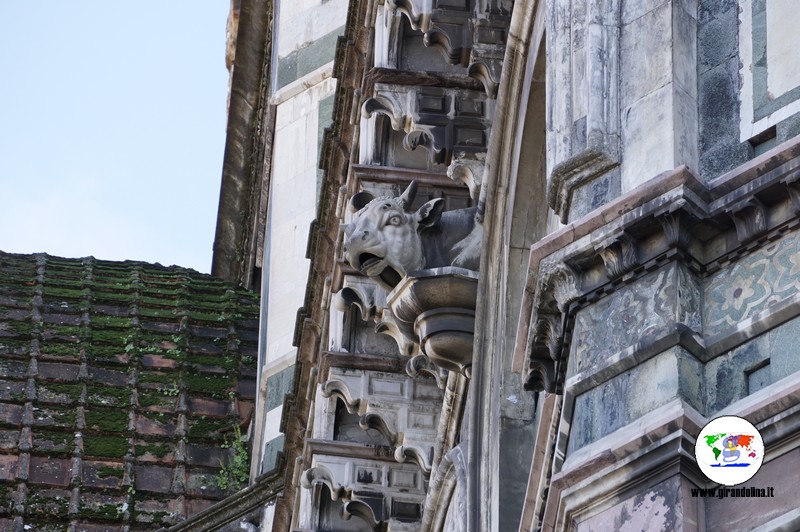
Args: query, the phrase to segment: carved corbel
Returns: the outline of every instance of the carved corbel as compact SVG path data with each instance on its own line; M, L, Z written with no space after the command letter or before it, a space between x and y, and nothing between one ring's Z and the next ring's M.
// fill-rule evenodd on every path
M342 400L348 412L352 414L359 411L361 404L360 399L351 397L353 396L347 384L341 380L335 379L331 379L321 384L320 392L322 396L327 399L336 396Z
M369 412L359 417L359 425L361 429L366 431L370 429L375 429L383 436L384 436L391 446L397 446L400 440L399 436L396 432L392 431L385 419L379 414L373 412Z
M403 147L409 151L414 151L417 147L421 147L425 149L431 162L440 163L444 161L445 149L441 142L437 142L436 133L432 128L424 127L415 127L404 136L403 143Z
M686 204L685 200L681 199L676 202L669 211L657 217L658 220L661 224L667 246L671 248L676 247L680 249L686 249L691 241L691 216L683 210Z
M598 251L604 263L607 277L612 280L616 279L636 268L639 264L636 240L624 233L609 240L600 245Z
M374 509L369 503L361 499L364 494L352 492L349 499L344 504L342 508L342 516L344 520L348 520L354 516L363 520L374 532L380 530L380 526L382 519L379 519L375 516ZM375 493L374 496L382 498L380 493ZM383 512L380 512L382 517Z
M726 209L726 213L730 216L734 223L736 230L738 241L742 243L756 236L765 232L767 228L766 211L765 207L762 202L755 197L751 197Z
M366 99L362 105L361 116L366 119L377 113L388 117L391 123L392 129L400 131L405 129L405 118L404 105L395 98L391 98L385 94L381 94Z
M411 446L401 445L395 448L394 458L399 463L411 462L418 466L424 475L428 476L431 472L432 466L429 461L426 452L422 449L416 446Z
M557 363L549 358L548 353L537 353L535 349L530 358L525 384L525 389L536 392L561 393L561 391L557 376Z
M560 350L562 345L562 314L541 314L537 318L534 335L534 344L545 347L550 358L555 361L559 360L561 356Z
M379 311L376 305L375 300L374 287L371 291L366 287L362 286L358 288L349 285L336 294L335 303L337 310L344 312L352 306L356 306L359 310L364 321L376 319Z
M478 200L485 167L485 161L478 159L469 159L464 157L465 154L460 154L460 156L454 159L448 167L447 172L448 177L453 181L460 182L467 186L470 192L470 197L474 200Z
M429 25L430 13L425 12L422 2L411 0L387 0L386 3L392 13L399 12L406 16L412 28L416 31L420 30L425 31Z
M375 330L378 333L387 335L394 339L397 344L401 356L413 356L419 352L419 345L409 339L414 337L412 331L408 331L404 332L404 329L408 329L408 325L397 320L389 308L384 308L380 310L376 320L378 320Z
M327 487L331 494L331 500L335 501L345 497L347 490L340 484L335 481L333 474L329 469L323 466L317 466L310 468L303 473L301 477L301 486L306 489L312 489L318 485L323 485Z
M796 175L782 181L782 182L789 196L793 210L796 215L800 215L800 176Z
M423 373L432 376L436 381L438 388L443 389L445 388L449 372L446 370L434 365L430 360L427 355L420 353L408 359L405 368L406 372L410 377L415 378Z
M485 93L490 98L496 98L499 82L500 73L502 65L502 59L498 60L485 60L470 63L467 68L467 72L470 77L479 81L483 85Z
M574 269L565 263L557 263L549 266L545 272L543 272L544 281L543 285L552 295L560 312L566 312L568 305L580 297L580 290L581 282L580 277Z
M453 65L467 65L471 43L464 43L466 37L464 25L458 24L438 24L432 21L429 28L424 34L423 43L426 47L430 47L438 50L443 56L446 62Z

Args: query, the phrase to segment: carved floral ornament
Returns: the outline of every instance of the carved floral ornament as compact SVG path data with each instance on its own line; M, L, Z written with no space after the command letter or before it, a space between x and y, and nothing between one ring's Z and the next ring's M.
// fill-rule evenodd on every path
M452 370L467 374L472 361L472 338L482 231L474 207L444 212L444 200L440 198L431 199L412 212L410 208L416 195L417 185L413 181L399 197L377 197L362 191L351 198L352 222L343 225L344 239L342 248L346 261L375 284L371 286L362 283L359 288L345 287L339 294L339 302L345 306L352 304L360 308L363 319L373 319L377 324L376 331L390 335L396 340L402 356L412 357L407 366L408 375L427 373L436 377L441 387L444 382L443 370ZM375 294L388 290L388 296L378 298Z
M740 186L731 176L724 182L704 184L683 168L654 181L649 197L647 191L637 191L598 212L597 217L609 221L599 226L589 220L584 227L572 225L534 245L531 257L536 257L539 249L547 247L556 250L536 260L532 259L529 286L523 301L528 318L518 332L516 354L524 357L526 384L532 390L562 394L570 347L577 339L572 338L576 314L582 309L670 263L677 262L695 278L711 277L721 269L800 226L800 184L800 170L795 169L792 163L776 157L776 169L761 176L742 176ZM707 349L702 339L702 325L697 323L701 346L693 349ZM560 247L553 245L555 240L564 242Z

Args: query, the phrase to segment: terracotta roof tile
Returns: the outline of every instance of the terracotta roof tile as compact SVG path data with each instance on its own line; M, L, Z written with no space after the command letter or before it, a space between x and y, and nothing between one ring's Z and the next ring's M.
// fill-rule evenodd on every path
M62 530L66 523L83 530L150 530L175 523L229 495L216 482L222 464L230 461L232 449L221 444L234 438L235 427L246 427L253 408L258 331L258 296L193 270L134 262L107 262L92 258L66 259L44 255L15 255L0 252L0 530L29 525L38 530Z

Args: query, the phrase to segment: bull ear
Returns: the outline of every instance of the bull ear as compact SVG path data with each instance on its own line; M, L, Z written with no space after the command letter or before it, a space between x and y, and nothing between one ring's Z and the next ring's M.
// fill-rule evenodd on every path
M352 196L350 203L350 208L352 212L357 212L365 206L375 198L370 192L362 191Z
M445 205L444 204L444 199L440 198L435 198L422 205L414 214L414 218L420 226L426 227L430 227L438 223Z
M416 196L417 190L417 185L416 181L411 181L411 182L403 193L400 197L404 210L409 210Z

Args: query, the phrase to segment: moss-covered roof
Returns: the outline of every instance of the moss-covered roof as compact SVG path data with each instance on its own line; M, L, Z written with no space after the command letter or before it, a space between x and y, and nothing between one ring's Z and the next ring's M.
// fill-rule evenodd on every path
M258 320L258 295L193 270L142 263L60 258L44 255L0 254L0 530L31 524L35 530L62 530L68 522L84 530L152 530L181 520L208 507L238 486L230 481L227 492L219 487L220 466L230 463L236 446L229 446L238 425L244 428L252 411L255 392Z

